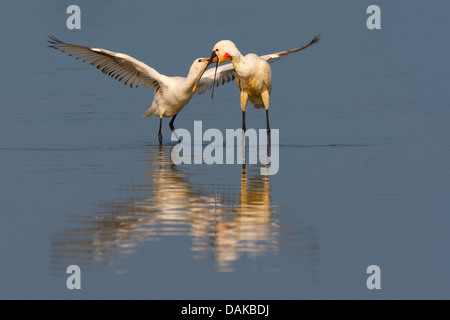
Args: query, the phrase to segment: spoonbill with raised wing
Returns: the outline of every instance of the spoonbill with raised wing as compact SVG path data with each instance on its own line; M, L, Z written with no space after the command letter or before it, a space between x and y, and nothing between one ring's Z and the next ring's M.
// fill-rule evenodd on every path
M232 41L228 40L224 40L220 41L214 45L212 54L207 65L216 62L216 71L220 64L226 61L230 61L236 73L236 83L241 93L240 98L242 113L242 130L246 131L245 114L246 106L249 99L256 108L265 108L266 114L266 124L268 137L270 142L270 135L269 114L268 114L270 95L272 87L271 70L269 63L278 60L282 57L302 50L319 41L321 37L317 33L307 45L299 48L261 56L251 53L243 56ZM200 84L203 77L201 77L198 84ZM194 86L194 91L197 89Z
M146 64L128 55L98 48L93 48L65 43L50 35L50 47L66 53L84 62L91 64L104 73L133 88L143 85L154 89L154 99L152 105L142 116L144 118L154 115L160 117L158 136L159 144L162 145L162 136L161 129L163 117L172 117L169 126L172 132L175 131L173 123L177 115L190 100L193 95L193 87L197 87L196 94L203 94L206 90L235 79L235 73L232 67L225 65L221 68L217 69L217 78L212 69L205 72L205 70L208 65L209 58L197 58L191 66L187 77L171 77L161 74L157 71ZM200 78L203 73L202 80Z

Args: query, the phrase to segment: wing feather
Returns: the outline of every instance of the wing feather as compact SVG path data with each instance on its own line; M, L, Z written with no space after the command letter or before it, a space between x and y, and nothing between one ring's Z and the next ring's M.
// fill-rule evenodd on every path
M128 55L99 48L93 48L65 43L52 36L49 36L50 47L66 53L75 58L88 63L94 66L102 72L115 79L133 88L143 85L152 88L156 91L161 90L167 86L167 77L144 63Z
M220 65L217 70L216 79L214 83L214 78L215 68L211 68L205 71L200 81L199 82L195 92L197 94L201 94L208 90L212 89L214 85L217 87L224 84L234 80L236 75L236 73L231 63L228 64Z
M306 45L302 47L294 49L270 54L262 56L260 57L263 59L270 63L271 63L280 59L285 56L298 52L307 48L315 43L319 42L321 38L320 34L316 34L310 42Z

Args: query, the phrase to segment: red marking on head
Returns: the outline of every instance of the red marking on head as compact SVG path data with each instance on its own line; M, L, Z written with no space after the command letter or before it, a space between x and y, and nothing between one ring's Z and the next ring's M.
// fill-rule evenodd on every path
M225 53L223 57L224 58L230 58L228 59L232 60L232 57L227 53Z

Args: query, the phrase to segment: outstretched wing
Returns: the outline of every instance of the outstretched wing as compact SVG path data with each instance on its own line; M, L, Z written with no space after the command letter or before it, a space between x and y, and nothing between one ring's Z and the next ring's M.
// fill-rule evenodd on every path
M211 68L205 71L195 91L196 94L201 94L210 89L214 86L219 86L234 80L236 75L236 73L231 63L227 64L221 65L217 68L216 80L214 81L215 68Z
M315 43L317 43L321 38L320 34L316 34L310 42L306 45L302 47L294 49L266 55L260 57L270 63L274 62L287 55L298 52L307 48Z
M98 48L92 48L65 43L52 36L49 36L50 47L61 51L67 53L75 58L92 65L104 73L125 84L133 88L143 85L152 88L156 91L161 90L166 87L167 77L161 74L157 71L144 63L128 55Z

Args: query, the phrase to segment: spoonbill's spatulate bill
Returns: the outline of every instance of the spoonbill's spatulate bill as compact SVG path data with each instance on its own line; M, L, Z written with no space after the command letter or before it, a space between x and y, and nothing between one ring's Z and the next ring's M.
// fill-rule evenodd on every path
M272 87L270 63L283 57L302 50L319 41L321 37L317 33L308 44L302 47L294 49L261 56L251 53L243 56L232 41L228 40L222 40L215 44L213 51L208 64L216 63L216 68L219 72L219 65L226 61L230 61L236 73L236 83L241 93L240 98L242 113L242 128L245 132L246 127L245 122L245 112L248 99L257 108L265 108L266 112L266 124L268 137L270 142L270 129L268 112L269 106L270 95ZM199 81L201 83L202 76Z
M128 55L98 48L93 48L65 43L50 35L50 47L61 51L67 53L75 58L92 65L104 73L132 88L135 88L141 85L154 89L154 99L150 108L144 113L143 118L153 115L160 117L159 129L158 134L159 144L162 144L162 139L161 126L163 117L172 117L169 126L173 133L175 131L173 124L177 115L190 100L192 98L194 85L196 88L196 94L202 94L207 90L235 79L235 71L231 65L224 65L217 70L217 77L214 79L214 70L211 69L205 72L205 70L208 65L209 58L196 58L190 68L187 77L170 77L160 73L146 64ZM202 79L199 78L204 73Z

